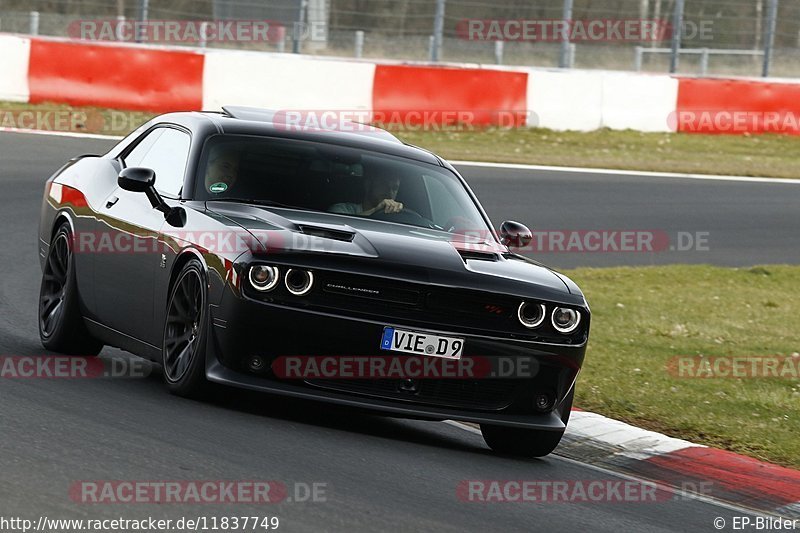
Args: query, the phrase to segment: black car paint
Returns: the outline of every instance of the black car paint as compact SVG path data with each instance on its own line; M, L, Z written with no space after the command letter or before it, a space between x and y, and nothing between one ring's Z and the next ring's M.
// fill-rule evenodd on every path
M248 373L241 362L252 353L267 353L293 355L341 354L344 339L350 354L373 355L384 324L458 335L466 339L466 356L531 356L553 372L549 384L560 402L569 394L583 361L591 316L582 293L571 280L535 262L509 252L493 231L495 256L492 260L466 259L438 231L326 213L192 200L198 163L205 139L214 134L229 133L301 139L348 146L408 158L450 169L459 178L490 227L490 222L471 190L450 164L426 151L381 137L346 133L285 131L264 123L229 118L212 113L176 113L154 118L102 156L83 156L70 162L49 179L42 207L39 234L40 256L43 263L53 232L66 221L76 236L106 233L160 244L144 253L75 253L82 313L91 333L108 345L116 346L159 362L167 297L172 279L189 258L199 258L207 271L210 339L206 356L207 378L220 383L327 401L402 415L436 419L450 418L551 430L563 429L561 408L542 415L518 408L493 411L415 403L413 399L384 398L323 389L306 383L283 382ZM561 342L532 334L509 315L508 329L483 327L480 318L433 319L417 308L393 315L385 311L374 313L322 306L318 299L260 300L241 288L248 266L255 262L301 267L374 279L444 291L462 291L506 301L538 300L580 308L584 318L578 333ZM191 132L191 147L181 198L163 198L168 207L182 207L187 216L184 228L173 228L143 194L119 189L116 178L123 167L121 159L149 129L166 125ZM262 249L208 250L184 237L192 232L250 232L261 241ZM329 239L304 233L303 226L352 233L352 240ZM276 251L263 237L265 230L283 245ZM328 350L316 342L328 336ZM299 237L305 245L294 249Z

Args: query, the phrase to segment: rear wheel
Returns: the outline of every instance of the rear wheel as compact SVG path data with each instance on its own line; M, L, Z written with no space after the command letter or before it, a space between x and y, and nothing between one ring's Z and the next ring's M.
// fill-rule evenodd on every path
M174 284L168 303L162 350L163 375L169 390L174 394L187 397L197 397L207 390L208 383L205 377L205 360L207 291L203 266L198 260L192 259L183 267Z
M546 431L485 424L481 424L481 431L484 439L488 446L494 451L501 454L525 457L544 457L556 449L565 431ZM574 388L563 401L562 420L566 426L569 419L574 396Z
M46 349L70 355L96 356L104 346L89 334L81 317L72 243L72 235L68 224L64 223L58 229L50 245L43 272L38 307L38 324L41 343Z

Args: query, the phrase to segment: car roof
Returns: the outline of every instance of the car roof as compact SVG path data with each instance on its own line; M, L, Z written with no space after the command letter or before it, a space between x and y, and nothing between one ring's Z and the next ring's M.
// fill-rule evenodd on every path
M363 123L341 119L340 111L282 111L240 106L223 106L223 111L178 112L165 114L155 118L152 122L170 122L180 124L195 130L198 125L198 118L202 117L213 123L216 128L216 133L228 134L257 135L305 140L346 146L403 157L441 166L448 166L438 156L424 149L406 144L386 130ZM332 119L337 127L331 128L323 126ZM364 115L368 116L368 112L362 111Z

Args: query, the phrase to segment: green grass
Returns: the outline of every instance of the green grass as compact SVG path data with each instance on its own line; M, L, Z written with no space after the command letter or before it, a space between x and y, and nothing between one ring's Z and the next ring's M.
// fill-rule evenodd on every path
M800 178L800 136L767 134L763 135L715 135L660 133L645 133L633 131L615 131L606 129L589 132L556 132L551 130L526 128L522 129L489 129L480 131L396 132L404 141L430 149L447 159L566 166L671 172L793 178Z
M591 336L584 367L578 381L576 406L691 441L719 447L790 467L800 468L800 380L793 378L724 378L706 379L676 376L666 368L675 356L790 356L800 351L800 266L775 266L735 269L700 266L671 266L635 268L579 269L566 272L583 288L592 310Z
M634 170L740 175L766 177L800 178L800 136L780 135L710 135L601 130L590 132L558 132L542 129L502 129L417 131L389 129L405 141L431 150L449 159L565 166L595 167ZM128 112L92 107L75 107L59 104L28 104L0 102L0 126L7 126L16 112L23 110L85 112L87 116L85 123L71 127L72 131L123 135L154 115L147 112Z

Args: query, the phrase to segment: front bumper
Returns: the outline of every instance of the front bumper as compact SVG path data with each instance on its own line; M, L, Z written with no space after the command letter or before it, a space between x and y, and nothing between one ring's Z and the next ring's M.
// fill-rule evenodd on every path
M206 377L213 382L258 391L306 399L312 399L354 408L381 412L394 416L436 420L451 419L551 431L563 431L565 427L563 409L583 361L586 345L553 345L473 333L457 327L403 320L402 324L387 317L364 318L269 302L254 301L226 290L220 305L211 307L206 359ZM461 379L421 379L420 390L412 394L392 388L392 380L359 380L279 379L268 369L254 372L246 362L255 355L269 362L281 356L393 356L404 358L403 354L378 350L385 325L434 332L464 339L464 358L476 357L495 362L502 357L506 362L520 360L533 361L534 372L521 377ZM553 407L541 412L533 407L533 395L545 391L553 398Z

